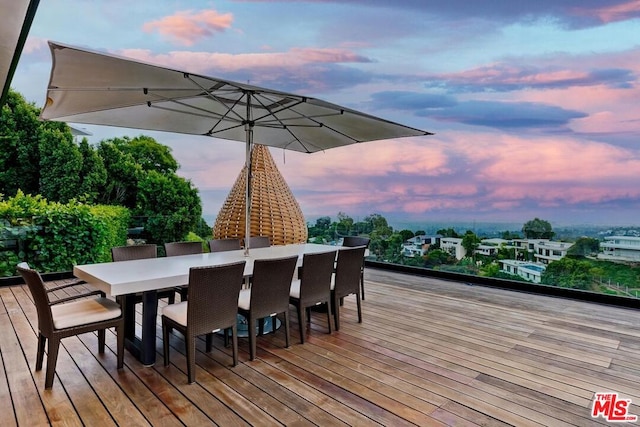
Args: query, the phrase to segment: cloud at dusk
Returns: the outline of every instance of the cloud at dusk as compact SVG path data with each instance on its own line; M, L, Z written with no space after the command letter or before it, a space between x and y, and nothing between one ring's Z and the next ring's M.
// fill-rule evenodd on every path
M220 13L214 10L203 10L195 12L190 10L185 11L178 11L173 15L163 17L157 20L147 22L143 24L142 29L146 32L150 33L157 32L164 36L169 38L172 42L186 46L190 46L205 38L210 37L216 33L223 32L230 28L233 21L233 15L230 13Z
M525 221L535 216L565 223L575 221L606 223L614 217L617 222L638 223L640 208L640 47L640 2L627 0L542 0L534 2L497 2L401 0L392 3L387 0L263 0L135 2L124 8L105 1L61 0L41 3L13 83L16 89L42 106L50 58L47 39L78 45L176 69L312 96L436 134L431 136L364 143L310 155L272 150L273 157L307 216L335 215L340 211L361 218L375 211L396 218ZM159 142L170 146L181 167L178 173L191 180L201 193L205 215L215 217L244 163L243 143L166 133L152 133ZM146 132L92 126L92 140ZM79 23L62 10L77 10L84 18ZM122 6L125 0L112 0Z

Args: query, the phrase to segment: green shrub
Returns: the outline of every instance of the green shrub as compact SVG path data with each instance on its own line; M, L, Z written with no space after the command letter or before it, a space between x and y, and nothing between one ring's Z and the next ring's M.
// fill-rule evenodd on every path
M5 251L4 257L0 257L0 274L4 276L15 275L15 262L26 261L41 272L72 271L73 265L109 261L109 251L111 246L122 244L126 241L126 233L129 213L126 208L110 206L91 206L72 200L68 203L49 202L40 195L32 196L18 191L15 197L0 201L0 223L2 227L2 241L16 241L15 257Z

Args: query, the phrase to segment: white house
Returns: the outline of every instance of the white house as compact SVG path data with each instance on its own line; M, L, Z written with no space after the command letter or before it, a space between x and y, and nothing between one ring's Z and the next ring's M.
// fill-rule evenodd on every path
M418 235L420 236L415 236L408 240L403 243L402 254L408 257L422 256L426 254L426 253L432 245L440 243L441 235L425 236L427 235Z
M440 240L440 248L444 251L448 252L457 259L460 260L466 256L466 249L462 245L462 238L446 237L442 237Z
M640 262L640 237L624 236L607 236L600 244L600 248L603 252L598 255L598 259L617 261Z
M508 260L500 260L501 270L506 273L519 276L529 281L536 283L541 283L541 275L546 269L545 265L538 263L534 263L526 261Z
M573 245L573 243L545 240L540 240L534 241L534 257L538 263L549 264L550 262L559 260L566 256L567 252Z

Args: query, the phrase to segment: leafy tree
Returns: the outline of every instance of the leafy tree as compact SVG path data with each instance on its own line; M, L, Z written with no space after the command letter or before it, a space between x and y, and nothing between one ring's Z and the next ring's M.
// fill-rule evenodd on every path
M203 219L205 218L200 218L197 222L196 226L193 230L193 233L198 236L201 240L205 241L213 238L213 230L211 226ZM191 239L186 239L189 240Z
M479 237L474 233L470 230L467 230L462 239L461 245L465 248L468 257L473 257L474 252L479 245L481 241Z
M87 139L83 138L79 145L79 150L82 157L82 168L80 172L80 184L78 192L87 202L94 203L98 200L100 188L104 188L107 178L107 172L102 159L94 148L89 144Z
M47 129L68 129L65 124L53 122L42 122L37 119L40 111L33 103L27 103L20 93L10 90L5 105L1 106L0 123L0 193L9 196L15 195L19 189L28 194L39 194L41 182L40 175L41 168L40 161L40 143L43 137L43 131Z
M423 230L417 230L414 235L417 236L422 235L426 235L426 232Z
M337 216L338 220L336 227L336 233L340 236L346 236L351 235L351 231L354 224L354 220L345 213L340 211Z
M102 160L107 173L107 179L105 185L100 190L99 202L106 204L113 204L122 205L131 209L135 209L136 205L138 182L144 174L142 166L137 163L131 154L122 149L121 139L115 138L101 141L98 146L97 151Z
M411 230L405 229L399 232L400 235L402 236L403 242L408 240L414 237L414 233Z
M117 146L120 151L129 155L146 171L155 171L164 174L171 174L176 172L179 166L177 162L173 157L171 153L171 148L159 143L150 136L141 135L131 139L126 136L122 138L116 138L111 141Z
M592 288L594 281L594 277L591 268L591 264L587 261L573 259L568 257L565 257L557 261L551 262L546 268L541 277L541 283L550 285L587 290Z
M47 199L64 203L79 196L78 190L80 186L80 174L82 167L82 156L69 131L62 128L67 126L63 123L57 123L58 130L51 127L41 130L39 149L40 153L40 194Z
M599 240L594 238L582 237L577 240L571 248L567 251L567 255L570 256L585 257L593 254L597 254L599 250Z
M435 249L437 250L429 251L423 258L425 267L431 267L438 266L444 264L451 264L455 262L455 258L449 253L440 249Z
M197 189L192 186L191 182L174 174L165 175L155 171L150 171L139 182L137 207L134 211L136 215L148 217L144 230L151 235L154 242L158 244L173 241L183 240L187 234L195 228L201 218L201 205Z
M527 221L523 226L522 231L527 239L551 239L554 235L550 222L537 218Z
M328 216L324 216L317 218L316 222L315 227L320 230L325 231L329 230L331 226L331 218Z
M451 227L446 229L441 229L437 231L437 234L439 234L444 237L451 237L456 238L460 237L456 231L452 228Z
M508 231L503 231L501 234L501 238L505 240L521 239L519 238L523 237L519 234L514 232Z

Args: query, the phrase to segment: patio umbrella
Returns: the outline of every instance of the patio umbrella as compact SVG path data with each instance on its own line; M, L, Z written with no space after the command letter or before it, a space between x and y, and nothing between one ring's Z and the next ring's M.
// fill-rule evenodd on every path
M41 113L41 119L93 124L201 135L245 142L247 172L245 237L249 237L251 177L251 154L254 143L296 151L310 153L361 142L432 134L425 131L406 126L314 98L167 68L112 55L49 41L53 62L46 103Z
M3 105L7 96L13 76L17 67L20 56L27 38L30 27L35 16L39 0L0 0L0 47L0 107Z

